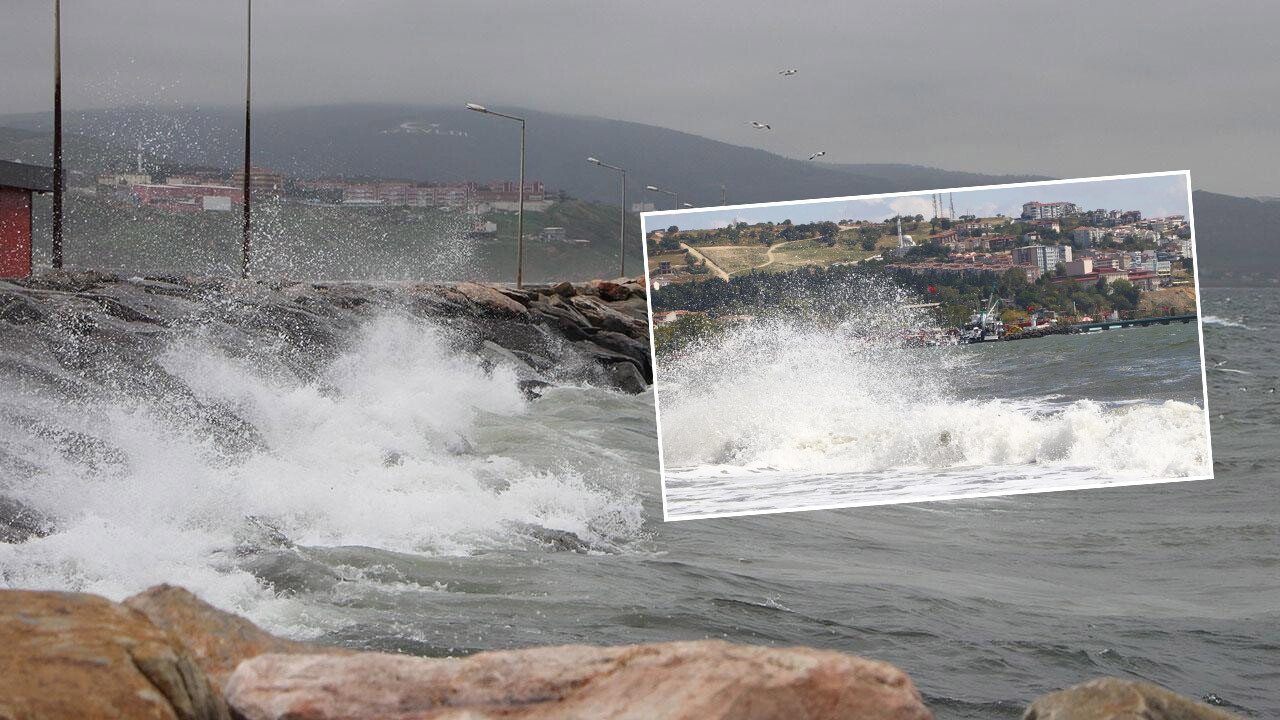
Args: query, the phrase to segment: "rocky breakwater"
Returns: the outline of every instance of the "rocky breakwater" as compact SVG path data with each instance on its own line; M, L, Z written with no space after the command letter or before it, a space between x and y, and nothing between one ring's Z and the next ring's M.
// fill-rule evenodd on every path
M652 381L646 296L642 278L532 286L519 289L496 284L463 283L447 284L259 281L190 277L125 277L89 272L57 272L22 281L0 281L0 372L15 371L39 382L64 385L84 380L62 376L68 367L102 377L114 364L126 371L110 373L113 385L165 375L153 360L164 344L179 332L201 329L206 339L233 351L270 342L292 370L306 377L342 351L358 325L377 312L407 313L439 324L460 347L484 365L508 364L516 369L521 385L533 396L542 386L566 383L600 385L631 393L641 393Z
M0 590L0 720L143 718L194 720L317 720L329 718L395 720L603 720L607 718L794 720L929 720L932 716L909 677L891 665L834 651L737 645L716 640L610 647L566 646L485 652L461 658L424 658L328 648L274 637L239 617L217 610L179 587L157 586L118 604L87 594ZM1241 720L1238 716L1146 683L1104 677L1042 697L1028 706L1023 720Z
M701 641L615 647L564 646L481 653L463 658L422 658L376 653L353 653L274 638L240 618L213 609L181 588L160 586L118 604L91 595L0 590L0 718L180 718L184 720L354 718L389 720L464 719L570 719L643 718L647 720L732 718L794 720L857 718L868 720L928 720L932 717L906 674L888 664L836 652L797 648L770 648Z

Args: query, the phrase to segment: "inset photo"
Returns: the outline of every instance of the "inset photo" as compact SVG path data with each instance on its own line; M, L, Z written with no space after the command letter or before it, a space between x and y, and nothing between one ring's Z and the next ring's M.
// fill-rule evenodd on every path
M676 520L1031 493L1212 478L1212 467L1189 172L1174 172L643 213L665 519Z

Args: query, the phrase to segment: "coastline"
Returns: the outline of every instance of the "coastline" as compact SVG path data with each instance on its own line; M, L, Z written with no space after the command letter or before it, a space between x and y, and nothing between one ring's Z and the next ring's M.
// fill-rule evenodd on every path
M217 610L183 588L161 584L117 603L89 594L11 590L0 592L0 710L7 717L149 717L191 720L271 720L532 718L696 718L928 720L934 717L907 673L889 664L836 651L735 644L714 639L620 646L556 646L482 652L463 657L423 658L315 645L273 637L243 618ZM1037 698L1024 711L1024 720L1102 720L1106 718L1145 717L1161 720L1231 720L1237 716L1150 684L1106 676Z

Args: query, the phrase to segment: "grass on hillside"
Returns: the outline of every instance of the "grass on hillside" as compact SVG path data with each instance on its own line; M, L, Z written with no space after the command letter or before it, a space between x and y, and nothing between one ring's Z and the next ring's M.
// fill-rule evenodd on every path
M767 260L767 249L761 246L753 247L701 247L697 249L726 272L732 274L743 272L764 264Z

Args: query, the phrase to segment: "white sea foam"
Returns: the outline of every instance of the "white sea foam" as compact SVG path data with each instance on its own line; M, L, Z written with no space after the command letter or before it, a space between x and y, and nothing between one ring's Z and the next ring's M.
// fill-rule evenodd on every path
M475 446L477 431L491 418L507 423L530 412L512 370L500 367L486 373L471 357L453 351L448 334L428 322L389 315L370 322L352 344L313 381L301 381L268 360L262 348L234 357L194 335L173 343L161 363L208 405L228 408L254 428L265 446L236 454L220 450L213 436L175 418L170 399L90 398L81 406L61 406L42 396L10 396L4 430L9 451L39 471L5 491L55 519L55 533L17 545L0 544L0 576L5 586L81 590L117 599L159 582L179 582L220 607L244 611L274 627L290 621L276 617L274 594L236 564L231 550L263 522L299 545L360 545L426 555L458 555L520 542L520 530L531 525L575 533L588 542L608 540L608 533L632 533L641 521L639 504L629 490L580 468L536 469L507 454L491 454ZM42 426L97 437L110 449L95 460L61 450L48 436L12 421L17 416L40 418Z
M1252 329L1241 320L1235 320L1213 315L1206 315L1202 317L1203 324L1246 329Z
M663 446L666 467L705 476L730 472L836 473L847 474L963 468L1018 468L1020 474L1057 467L1098 477L1111 475L1145 479L1207 475L1208 448L1202 407L1182 402L1066 402L1057 398L960 399L956 389L974 355L947 348L907 348L886 344L851 342L847 328L814 329L791 323L770 322L737 329L715 344L705 344L663 365L659 374Z

